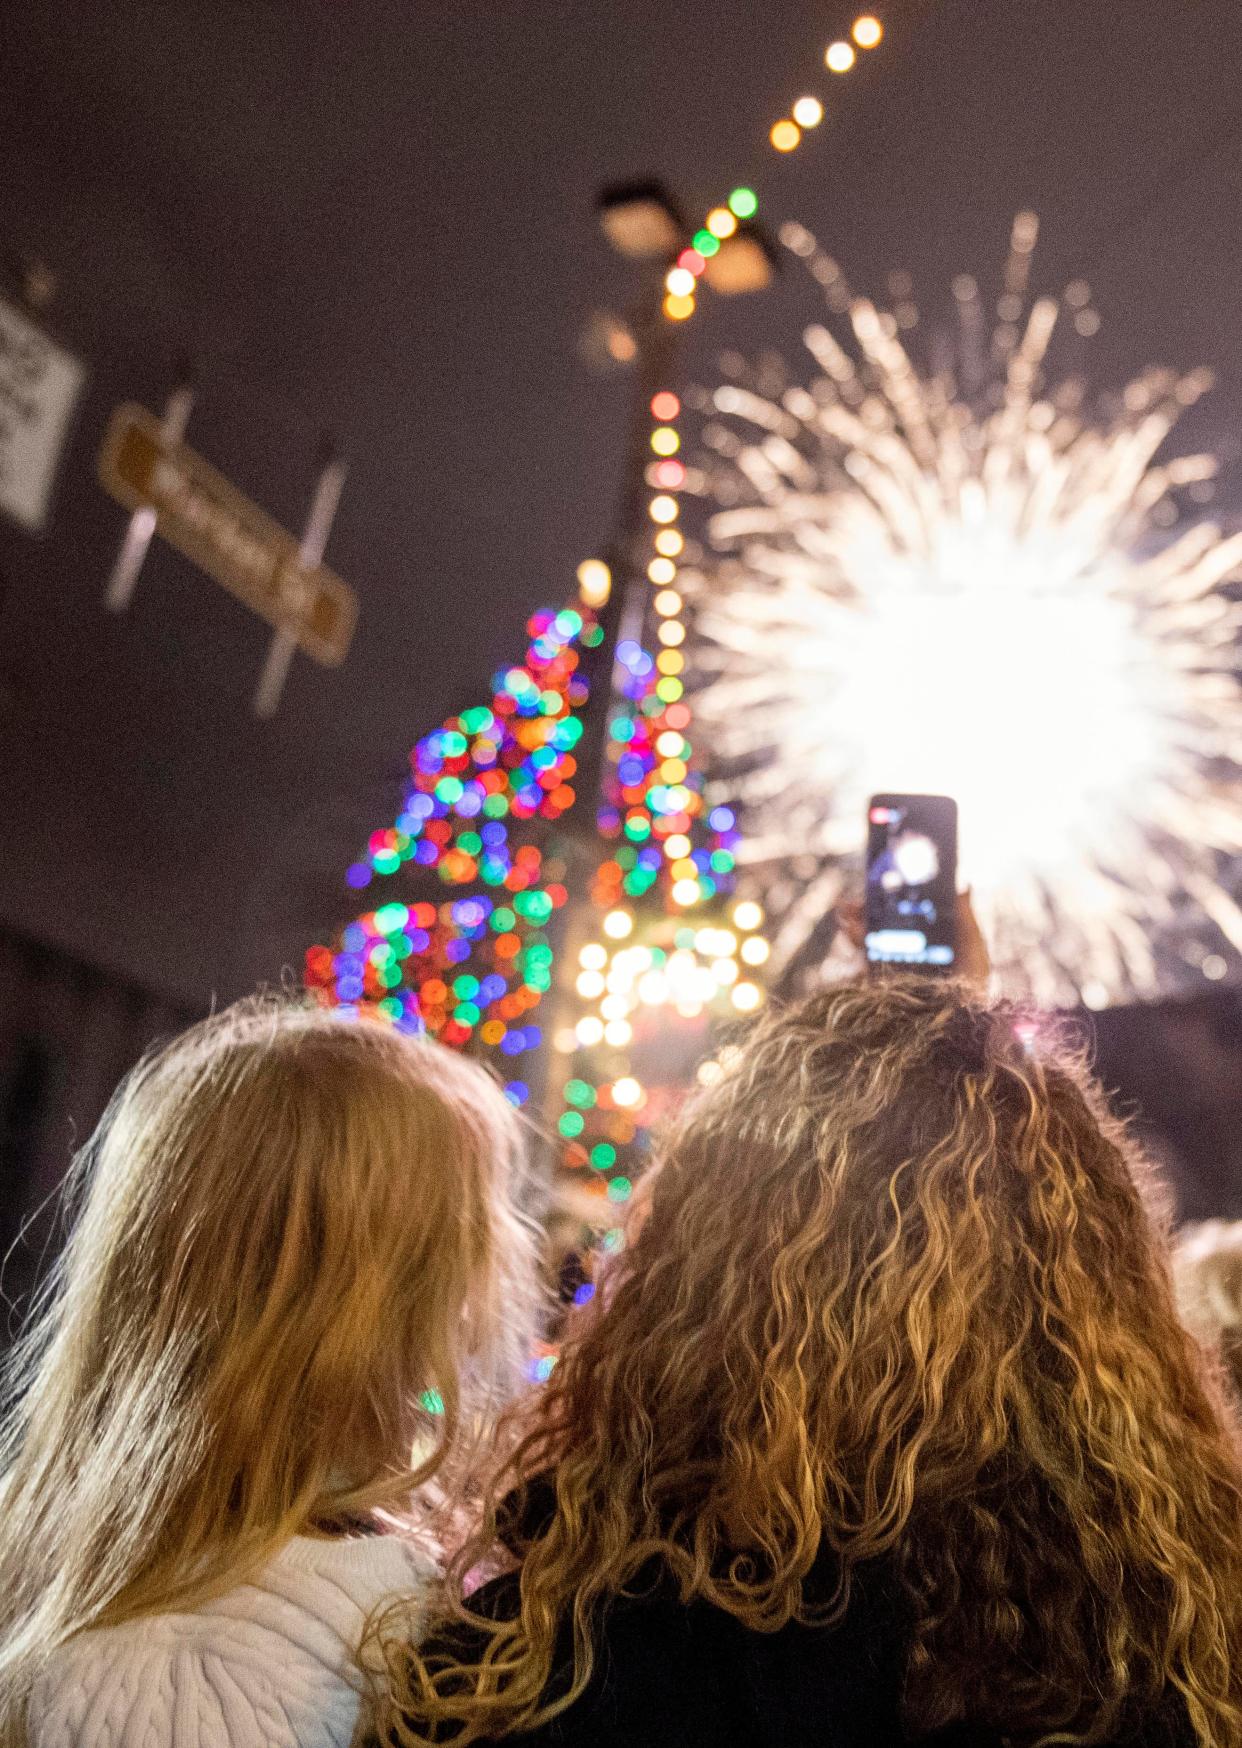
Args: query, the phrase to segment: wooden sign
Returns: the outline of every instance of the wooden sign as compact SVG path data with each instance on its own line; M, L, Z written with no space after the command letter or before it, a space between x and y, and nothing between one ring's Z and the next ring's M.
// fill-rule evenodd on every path
M25 529L37 532L45 527L55 472L71 418L87 373L81 362L47 336L19 307L0 297L0 509Z
M100 455L99 476L105 490L128 510L149 510L155 516L155 532L320 664L340 665L348 650L359 613L355 592L324 565L304 566L299 560L300 543L184 443L161 441L160 421L139 405L125 404L113 414Z

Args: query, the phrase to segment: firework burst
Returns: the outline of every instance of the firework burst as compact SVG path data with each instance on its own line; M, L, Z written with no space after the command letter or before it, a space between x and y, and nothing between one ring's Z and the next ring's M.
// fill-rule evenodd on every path
M713 749L715 786L740 804L748 887L769 909L777 974L794 984L822 959L825 914L857 867L866 797L875 790L944 790L960 802L963 876L973 883L1005 984L1044 1001L1106 1001L1163 994L1193 977L1224 975L1242 945L1242 916L1228 886L1242 843L1242 718L1237 643L1242 537L1181 515L1181 494L1202 497L1215 466L1209 455L1156 459L1181 414L1211 385L1208 373L1146 369L1112 405L1090 405L1074 379L1049 388L1049 348L1059 321L1086 335L1099 323L1081 283L1059 300L1026 296L1035 218L1017 218L995 328L989 333L973 281L955 281L959 327L949 356L921 367L900 336L917 320L904 283L892 314L850 295L839 270L802 227L787 227L781 239L823 285L844 344L826 323L806 331L814 379L792 384L772 367L741 369L705 398L703 489L711 506L708 556L687 582L696 611L697 707Z

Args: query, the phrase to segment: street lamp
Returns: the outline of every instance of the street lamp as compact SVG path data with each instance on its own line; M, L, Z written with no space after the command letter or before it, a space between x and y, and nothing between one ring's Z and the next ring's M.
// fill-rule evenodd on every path
M687 230L685 219L661 183L652 180L610 186L601 192L596 203L600 226L614 250L628 259L643 261L671 258Z

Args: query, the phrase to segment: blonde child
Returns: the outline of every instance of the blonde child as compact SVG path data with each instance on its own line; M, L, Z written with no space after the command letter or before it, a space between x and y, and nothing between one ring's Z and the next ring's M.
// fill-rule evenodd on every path
M408 1537L377 1533L425 1484L461 1463L472 1433L520 1376L533 1313L536 1238L521 1210L523 1159L518 1118L485 1072L446 1050L374 1023L264 1000L244 1003L197 1026L146 1061L126 1080L77 1167L82 1209L35 1326L12 1364L0 1445L0 1743L15 1748L339 1748L354 1736L364 1684L355 1660L367 1615L392 1593L407 1595L413 1635L433 1565Z

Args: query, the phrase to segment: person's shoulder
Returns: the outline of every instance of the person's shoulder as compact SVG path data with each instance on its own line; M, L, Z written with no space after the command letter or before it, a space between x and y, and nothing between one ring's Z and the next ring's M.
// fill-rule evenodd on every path
M376 1538L363 1550L295 1542L249 1580L192 1609L136 1619L80 1635L55 1651L28 1704L29 1748L339 1748L349 1744L357 1719L361 1680L355 1657L368 1615L388 1598L411 1613L410 1630L418 1629L429 1570L426 1559Z
M206 1605L227 1613L230 1602L268 1610L273 1598L340 1628L351 1639L355 1633L357 1616L365 1617L388 1599L405 1603L418 1613L438 1571L427 1551L395 1534L332 1540L303 1537L294 1538L248 1583L237 1588L224 1603Z
M259 1623L187 1613L153 1617L87 1633L57 1650L30 1697L27 1709L29 1748L283 1748L345 1748L356 1720L358 1700L352 1685L324 1661L301 1653L286 1637Z

